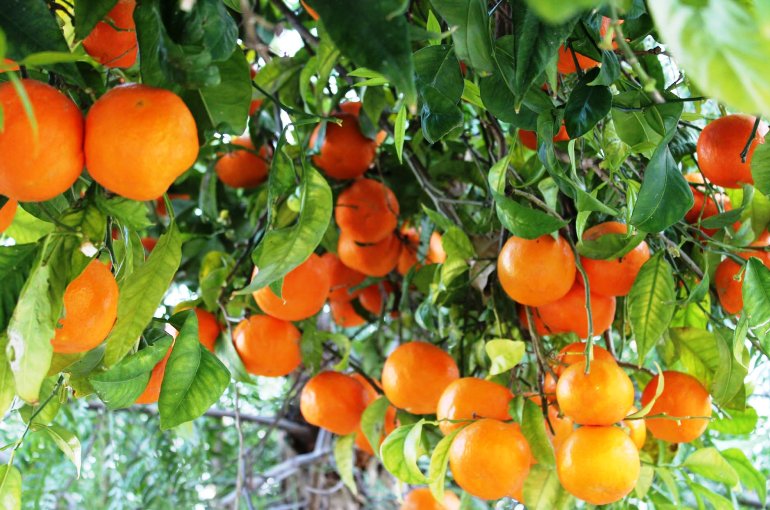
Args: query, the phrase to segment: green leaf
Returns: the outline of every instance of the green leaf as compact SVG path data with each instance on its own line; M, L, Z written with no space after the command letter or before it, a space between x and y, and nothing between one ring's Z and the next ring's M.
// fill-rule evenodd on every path
M421 112L421 123L424 136L427 142L432 143L436 142L456 128L462 126L463 120L463 115L462 111L457 104L447 97L439 90L435 87L431 85L425 85L421 91L423 102Z
M767 498L767 478L758 470L754 467L752 463L741 449L737 448L730 448L721 452L722 455L738 474L742 486L747 490L753 491L757 494L759 501L764 502Z
M743 435L750 434L756 427L758 420L758 415L756 410L751 407L746 407L744 411L736 410L729 410L729 417L713 419L710 423L709 430L718 432L723 434L736 435Z
M673 317L675 307L673 306L676 300L673 270L663 256L663 252L658 252L643 265L636 278L627 298L628 308L628 315L632 331L636 341L639 367L643 364L646 355L662 337Z
M642 231L649 232L660 232L681 220L694 203L693 195L689 185L682 175L667 146L662 142L656 150L646 168L642 185L631 218L631 223Z
M57 22L55 15L49 9L46 0L3 0L0 10L0 27L6 33L8 48L7 57L18 62L23 60L26 56L37 53L49 51L69 53L70 49ZM85 86L83 79L76 66L72 63L53 64L50 69L59 74L67 80L76 84Z
M734 506L731 501L724 497L703 486L693 483L688 480L688 485L692 490L696 497L701 496L703 497L713 506L714 510L734 510Z
M144 230L151 226L152 222L148 218L148 210L145 203L127 199L122 197L116 196L108 198L102 194L96 194L95 205L106 215L112 217L126 226L134 230Z
M402 162L403 149L407 125L406 112L406 105L402 104L397 114L395 122L394 131L395 148L399 162Z
M132 405L145 389L149 381L151 371L165 356L172 344L173 340L170 336L152 344L152 345L124 358L118 363L107 371L94 373L88 379L95 391L109 409L115 409L124 408Z
M422 484L426 483L426 477L420 472L419 476L413 471L413 467L408 467L405 455L405 444L407 438L415 424L401 426L397 428L387 436L381 446L380 451L383 465L385 469L398 479L406 483L413 484Z
M22 479L21 474L17 468L11 465L0 465L0 506L5 510L20 510L22 499Z
M747 324L746 320L742 318L742 322L736 329L736 335L723 335L719 329L715 335L715 340L718 350L718 360L709 391L713 397L716 404L722 406L730 402L744 385L744 380L748 373L748 368L744 362L744 346ZM742 335L737 334L739 330L743 331Z
M414 70L409 35L409 26L403 12L404 5L397 0L382 0L372 3L364 3L354 0L314 0L313 7L318 13L328 34L339 50L359 66L368 68L383 74L405 97L408 104L414 104L416 100L416 91L414 83Z
M429 486L434 498L438 501L444 501L445 483L450 447L456 435L464 428L460 427L453 430L447 435L442 438L436 445L431 456L428 474Z
M12 404L16 394L14 377L6 354L7 338L4 334L0 334L0 416L4 416Z
M645 238L645 233L638 233L632 236L621 234L605 234L596 239L591 240L583 239L577 244L577 249L580 255L584 256L591 259L610 260L620 258L627 254L639 245Z
M99 21L103 19L117 3L117 0L79 0L75 2L74 11L75 38L80 41L89 35Z
M491 359L491 364L489 370L489 375L492 376L506 372L514 367L521 362L526 351L526 346L524 342L505 339L493 339L486 342L484 345L487 355Z
M584 10L592 9L604 3L604 0L573 0L569 2L565 2L562 0L526 0L531 9L536 12L538 16L550 23L560 23L565 21Z
M739 483L739 478L738 474L735 470L725 459L715 447L706 447L695 451L686 458L681 466L688 469L692 472L708 479L734 487Z
M763 29L762 18L745 4L723 0L704 2L696 2L685 0L652 0L647 4L658 31L668 49L693 83L705 94L727 104L737 111L758 112L770 116L770 83L766 78L764 70L770 57L770 33Z
M534 239L562 228L567 223L544 212L524 206L505 196L506 174L510 158L507 156L494 164L489 171L488 180L495 201L497 216L505 228L514 235L528 239Z
M79 440L74 433L58 425L43 426L35 425L32 429L39 430L44 430L47 434L56 444L59 449L63 452L76 468L76 475L79 479L81 468L81 445Z
M648 493L654 480L655 470L652 466L646 464L642 464L639 478L634 489L636 496L643 499Z
M136 344L142 332L150 321L167 290L180 264L182 239L178 227L172 222L167 232L160 237L157 244L144 264L132 272L120 285L117 320L106 340L105 365L111 368L122 359Z
M236 48L228 59L215 65L218 70L220 81L216 84L204 86L195 90L185 91L182 95L194 116L200 134L214 130L220 133L240 134L246 129L252 93L249 66L244 54L240 49Z
M446 45L424 47L414 53L414 61L417 87L419 91L428 86L432 87L455 104L461 99L464 85L460 67L452 46Z
M770 195L770 144L765 143L757 145L750 160L751 172L754 182L754 187L764 195Z
M456 258L466 260L475 257L476 253L472 243L465 231L456 226L452 225L445 232L442 238L442 245L446 253L448 258Z
M758 337L764 339L770 332L770 269L764 266L760 259L751 256L746 265L742 290L744 305L744 311L748 319L750 325Z
M521 426L521 430L526 439L535 458L542 467L549 469L555 469L556 463L554 449L546 430L546 425L541 407L531 400L525 399L523 406Z
M161 429L166 430L199 417L218 400L230 382L230 373L218 358L201 345L198 336L198 322L195 313L189 311L182 327L175 341L166 368L162 383L158 405Z
M701 381L705 386L709 387L718 368L720 357L719 340L715 334L705 330L694 328L670 328L670 337L679 354L679 359L687 372Z
M544 466L536 464L530 468L530 471L525 481L523 491L523 497L526 502L528 510L557 510L566 509L572 501L572 497L562 487L559 481L557 473L555 469L549 469Z
M366 439L378 457L380 456L379 448L384 430L386 412L390 404L386 397L380 396L369 404L362 414L361 419L360 427Z
M19 207L15 215L12 223L4 233L4 235L15 240L16 244L21 244L34 243L55 229L55 225L47 221L44 221L27 212L24 207Z
M289 272L308 258L320 243L331 219L332 209L332 192L327 182L319 172L311 167L305 167L303 172L300 188L300 212L296 224L288 227L268 230L252 254L252 258L259 271L249 285L237 293L242 294L250 293L282 278ZM271 172L269 186L274 186L274 181L281 178Z
M5 331L27 277L35 260L37 249L36 244L26 244L24 245L4 246L0 247L0 280L2 284L0 288L0 331Z
M352 433L347 435L338 437L335 441L334 449L333 453L338 475L346 487L354 494L358 493L357 488L353 474L354 464L354 447L356 434Z
M479 71L492 72L494 68L492 45L489 27L490 19L487 10L487 4L480 0L432 0L431 5L441 15L453 31L452 36L455 50L459 59L468 63L473 68Z
M411 478L423 480L419 483L427 483L427 479L418 466L418 461L421 455L425 453L421 442L422 434L422 430L425 420L421 419L412 426L405 438L403 451L404 455L404 464L406 469L409 473Z
M578 84L573 90L567 102L564 113L565 126L570 138L577 138L587 133L602 119L610 112L612 104L612 94L606 85L592 86L587 84L598 77L599 71L596 69L589 72Z
M601 64L598 75L587 85L599 85L610 86L616 81L620 73L620 64L617 55L611 51L603 50Z

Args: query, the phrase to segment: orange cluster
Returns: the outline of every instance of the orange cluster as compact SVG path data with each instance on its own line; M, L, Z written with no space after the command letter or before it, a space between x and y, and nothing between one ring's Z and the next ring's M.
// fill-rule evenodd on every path
M577 271L575 258L569 243L563 238L546 235L533 240L513 236L506 242L498 257L497 270L499 280L506 293L515 301L523 305L532 307L533 325L539 336L572 332L583 338L588 337L589 327L584 283ZM650 257L649 246L642 242L620 258L600 260L581 257L580 261L587 275L589 284L593 335L599 335L611 327L615 315L616 297L627 295L641 267ZM627 234L627 225L615 222L605 222L588 229L584 233L583 238L588 241L595 240L607 234ZM527 312L522 307L519 314L523 324L528 325Z

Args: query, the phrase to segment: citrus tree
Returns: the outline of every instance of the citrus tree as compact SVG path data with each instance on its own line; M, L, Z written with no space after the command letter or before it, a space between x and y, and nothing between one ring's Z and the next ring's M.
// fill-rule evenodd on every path
M770 308L770 149L762 116L770 115L770 84L763 73L770 56L770 9L764 0L417 0L307 0L0 0L0 488L1 508L395 508L407 509L534 508L761 508L765 505L770 448L767 433Z

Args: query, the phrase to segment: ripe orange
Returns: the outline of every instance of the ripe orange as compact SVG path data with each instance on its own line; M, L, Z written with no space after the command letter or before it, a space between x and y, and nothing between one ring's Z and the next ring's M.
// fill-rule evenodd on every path
M265 315L254 315L241 321L233 332L233 342L236 350L247 371L251 374L270 377L278 377L286 375L295 370L301 363L300 343L301 333L292 323Z
M555 301L541 306L537 308L538 314L544 326L552 331L567 332L573 332L581 338L588 338L588 319L586 309L585 288L577 281L567 294ZM615 315L616 301L614 297L608 297L591 292L591 298L590 302L592 315L593 336L600 335L611 327Z
M148 253L152 251L156 245L158 240L157 238L143 237L140 240L141 243L146 252L148 252Z
M697 223L720 213L720 206L723 213L732 209L731 202L728 196L722 193L716 193L712 196L706 197L707 196L692 185L690 186L694 199L694 206L685 214L685 221L692 224ZM685 179L689 182L695 184L700 184L704 183L704 179L700 173L690 173L685 175ZM710 236L717 232L719 229L712 229L702 228L703 232ZM733 227L736 230L740 227L740 222L736 222Z
M361 290L350 291L350 289L359 285L365 280L366 275L344 265L336 254L330 252L322 254L321 258L327 265L327 270L330 276L330 288L329 299L339 301L349 301L360 294Z
M561 411L576 423L582 425L611 425L621 421L627 415L633 404L634 398L634 390L632 382L622 369L613 362L595 359L590 364L590 374L585 374L585 362L576 363L567 367L558 379L556 390L557 400Z
M366 320L357 313L351 301L345 300L329 300L331 315L333 320L338 326L347 328L360 326L366 323Z
M582 342L574 342L562 348L556 356L554 371L557 375L561 375L565 369L567 367L577 363L581 363L585 361L585 352L586 344ZM610 352L600 346L593 344L593 360L597 359L613 363L617 362Z
M9 199L0 209L0 233L4 232L8 228L12 222L16 213L18 205L17 200Z
M385 394L393 405L414 414L430 414L435 413L442 393L451 382L459 378L459 370L453 358L437 346L421 341L414 341L398 346L386 359L382 372L382 383Z
M163 197L159 197L159 198L155 200L155 209L158 216L164 217L168 217L168 212ZM191 195L184 193L169 193L168 197L170 201L178 200L191 201Z
M378 181L371 179L358 179L338 196L335 208L335 220L341 230L346 232L354 241L361 243L377 243L392 234L397 225L397 219L399 212L399 203L391 189Z
M332 318L340 327L356 327L364 324L367 321L357 313L351 300L344 299L340 300L334 299L329 300ZM377 318L382 312L383 301L382 292L379 284L367 286L358 295L358 299L362 307ZM387 294L392 293L392 287L389 282L381 282L382 288Z
M253 296L260 308L267 314L286 321L296 321L305 319L314 315L322 309L328 295L330 286L330 278L323 260L317 254L311 254L307 260L288 273L284 279L281 298L279 297L267 286L254 292ZM255 268L254 276L259 271Z
M249 116L251 116L260 109L263 103L263 99L253 99L250 104L249 111ZM256 72L254 72L253 79L256 75Z
M538 149L537 142L537 134L533 131L519 129L518 134L519 138L523 145L531 150L535 151ZM569 140L569 136L567 133L565 125L562 124L557 134L553 138L553 143Z
M64 192L75 182L83 169L83 116L78 106L58 90L48 85L34 80L25 79L20 81L27 94L37 123L37 137L33 130L21 100L10 82L0 83L0 103L4 116L3 128L0 132L0 194L22 202L48 200Z
M392 406L388 406L385 414L382 434L380 444L397 426L396 409ZM355 373L350 376L358 381L365 389L365 395L366 407L377 398L379 394L375 388L370 384L368 380L358 373ZM355 442L356 446L370 455L374 455L374 451L368 440L360 427L356 430ZM380 387L379 383L376 384Z
M437 405L436 413L440 429L445 436L454 430L461 427L471 420L476 420L480 418L490 418L503 421L511 419L508 410L508 405L513 396L509 389L493 382L473 377L465 377L454 381L448 385L441 395Z
M100 344L107 337L117 317L119 289L109 266L95 259L68 285L63 296L64 308L64 315L61 319L51 342L55 353L76 353L88 351Z
M558 409L553 405L549 405L548 410L548 421L545 425L546 431L549 438L552 443L555 450L558 450L564 443L574 429L574 423L572 419L566 416L560 416ZM551 431L551 427L553 428L553 432ZM548 424L550 421L550 428Z
M387 281L381 281L380 283L366 287L359 296L359 301L364 308L372 314L378 317L381 315L383 306L388 302L383 299L383 294L389 299L390 294L392 294L394 290L392 284ZM391 316L397 316L397 312L391 312Z
M728 188L740 188L742 183L753 184L750 165L753 152L758 144L764 143L764 136L768 130L768 125L761 121L755 138L752 142L745 163L741 162L740 154L743 150L753 128L755 117L741 114L731 114L713 121L706 126L701 132L696 145L696 151L701 172L708 180L717 185Z
M539 314L538 308L534 307L530 308L534 323L534 328L537 334L541 336L555 335L563 332L557 331L544 324ZM525 331L529 331L529 324L524 306L518 306L518 315L521 326Z
M314 155L312 159L315 165L325 172L327 176L337 179L352 179L362 176L372 163L376 154L377 142L364 136L360 131L358 117L358 110L360 110L360 103L347 103L339 106L343 111L334 115L343 122L340 126L330 121L326 125L325 137L318 154ZM320 129L320 125L314 129L310 139L310 147L314 148Z
M345 231L341 231L338 242L338 255L343 264L368 276L381 277L392 271L397 265L401 248L401 243L397 236L393 234L374 244L357 244Z
M650 258L650 250L646 242L643 241L628 253L618 259L604 260L591 259L586 257L581 257L581 262L588 277L591 292L606 296L624 296L628 294L642 265ZM616 222L604 222L586 230L583 235L584 240L595 240L606 234L625 234L628 230L626 225Z
M705 387L695 378L687 374L675 371L663 371L664 388L661 394L652 407L648 416L652 416L664 414L673 417L694 417L678 420L662 418L646 418L646 425L653 437L674 443L684 443L692 441L702 435L708 426L712 411L711 406L711 397ZM659 376L656 375L647 385L642 394L641 400L642 406L647 405L655 396Z
M627 434L617 427L604 426L600 427L581 427L572 432L556 453L557 473L563 487L574 496L594 505L602 505L619 501L633 490L639 477L641 465L638 450Z
M136 399L135 404L150 404L155 403L158 401L167 363L173 348L173 344L172 344L163 359L153 368L149 381L142 394Z
M742 271L742 266L732 259L726 257L717 267L714 277L714 283L720 303L726 312L733 314L738 314L743 308L742 286L744 275ZM765 266L770 268L770 252L758 250L751 250L737 254L742 258L747 260L752 257L760 259ZM761 235L758 239L751 243L751 246L762 247L770 245L770 239L765 235ZM739 279L735 278L740 273Z
M196 125L192 115L182 100L170 91L137 84L129 84L113 88L95 102L86 118L85 153L87 171L97 182L112 192L134 200L154 200L166 192L170 185L194 163L198 154L198 141Z
M600 62L576 52L575 51L573 59L573 52L564 46L560 46L558 50L558 54L557 69L559 73L566 74L576 73L578 69L578 66L584 71L591 69L598 66ZM575 64L575 60L577 60L577 65Z
M245 148L247 150L235 150L222 156L216 163L215 168L217 175L222 182L230 187L250 189L257 187L266 180L268 173L268 163L269 153L265 146L260 147L256 155L252 141L248 134L231 140L232 144Z
M443 501L440 502L435 499L429 489L425 487L419 487L410 491L406 496L399 510L460 510L461 500L451 491L445 491Z
M303 0L299 0L302 6L305 10L311 17L312 18L317 21L319 18L319 16L317 12L309 6Z
M367 400L366 390L360 382L350 376L336 372L326 371L318 374L309 380L302 390L300 398L300 409L303 417L308 423L328 430L333 433L340 435L347 435L357 430L359 426L361 415L365 409Z
M557 240L547 234L534 240L528 240L514 236L508 239L498 256L497 273L502 287L511 298L519 303L531 306L540 306L555 301L565 295L574 284L576 268L573 253L568 243L560 235Z
M646 432L647 428L644 419L635 419L633 420L625 420L621 422L621 425L626 431L633 442L640 451L642 449L646 440L647 433ZM637 407L632 407L628 414L632 414L638 411Z
M203 309L195 307L194 310L198 321L199 337L201 344L213 353L216 342L222 329L214 314Z
M520 489L529 471L532 454L518 424L489 419L482 419L462 429L454 439L450 447L449 456L449 464L456 483L464 490L474 496L487 500L492 500L514 495Z
M399 256L397 268L399 274L405 275L414 266L418 264L418 256L420 240L420 232L408 225L401 229L400 234L402 238L402 248ZM436 264L443 263L446 259L447 255L443 247L442 236L437 232L433 232L430 236L427 253L423 260L429 264Z
M117 4L110 10L105 19L97 23L93 30L83 41L83 46L86 52L103 65L112 68L125 68L130 67L136 62L138 47L135 24L133 16L136 0L118 0Z

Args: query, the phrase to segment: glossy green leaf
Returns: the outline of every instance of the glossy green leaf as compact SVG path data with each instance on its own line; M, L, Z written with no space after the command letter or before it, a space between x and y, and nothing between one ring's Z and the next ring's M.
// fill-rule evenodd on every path
M521 431L526 439L535 458L542 467L553 470L556 466L556 460L553 446L547 432L545 421L541 407L531 400L526 398L523 406L521 426Z
M658 252L643 265L636 278L627 298L628 314L630 324L637 345L638 359L638 365L642 365L647 354L662 337L673 317L674 309L674 304L676 300L673 270L663 256L663 252Z
M740 482L744 489L755 492L760 501L766 501L767 497L767 477L755 468L751 461L740 448L729 448L721 452L722 455L739 475Z
M125 408L133 404L146 388L152 370L165 356L172 344L172 337L157 341L148 347L124 358L110 369L104 372L98 372L89 377L89 381L98 395L109 409Z
M230 373L218 358L201 345L198 335L198 323L196 314L187 311L187 316L173 346L162 382L158 405L161 429L166 430L199 417L214 404L218 401L230 382Z
M335 441L333 453L338 475L347 488L354 494L358 493L353 473L354 465L354 447L356 434L352 433L347 435L337 437Z
M428 86L433 87L451 101L457 103L461 98L464 86L459 64L452 46L446 45L424 47L414 53L414 61L416 77L416 84L419 91Z
M756 410L751 407L747 407L742 411L729 409L729 417L721 418L717 418L711 421L709 429L720 433L734 435L743 435L750 434L756 427L758 420L758 415Z
M433 450L430 461L428 475L429 485L430 489L437 501L444 501L445 485L445 481L447 469L450 448L453 441L457 434L461 431L463 427L459 427L450 432L449 434L441 438Z
M743 386L744 380L748 374L748 368L744 361L744 345L747 324L745 320L737 329L743 329L743 335L727 335L717 331L714 338L718 349L718 361L709 390L716 404L721 406L730 402Z
M0 288L0 331L4 331L7 326L27 277L35 260L35 255L37 251L37 246L33 244L19 245L0 247L0 280L2 284Z
M17 468L11 465L0 465L0 506L5 510L21 510L22 498L22 479L21 474Z
M612 94L607 86L599 85L593 86L587 84L598 76L598 71L588 72L585 77L573 90L567 102L564 113L564 123L570 138L577 138L587 133L602 119L609 113L612 105Z
M432 85L425 85L422 89L421 93L423 101L422 108L420 113L423 135L428 143L435 143L453 130L462 126L463 118L462 110L452 100L445 96L442 92Z
M506 339L493 339L486 342L484 345L487 355L490 359L491 363L489 370L489 375L492 376L506 372L521 362L526 351L526 347L525 342Z
M489 26L490 21L486 4L480 0L434 0L431 4L436 11L441 15L453 31L452 36L455 50L459 59L466 62L473 68L479 71L492 72L494 68L492 57L492 44Z
M379 448L383 435L385 424L385 419L387 410L390 404L386 397L380 396L369 404L362 414L360 427L365 437L375 454L379 456Z
M577 245L578 252L583 256L591 259L610 260L620 258L627 254L639 245L645 238L645 233L637 233L636 235L630 236L623 234L605 234L596 239L591 240L583 239Z
M719 340L714 333L696 328L670 328L670 338L675 345L679 354L679 359L687 372L697 378L706 386L710 386L720 362L720 355Z
M417 479L421 479L422 483L426 483L427 479L418 466L418 461L421 455L425 452L422 446L422 431L424 423L424 418L412 426L411 430L407 434L404 440L404 466L409 473L411 478Z
M119 196L115 196L108 198L100 193L96 195L95 202L96 206L106 215L110 216L129 228L140 231L146 229L152 225L148 217L148 210L145 203L127 199Z
M659 232L667 228L683 218L685 214L692 206L694 202L692 191L679 170L677 165L666 145L661 144L653 155L646 169L643 182L631 218L631 223L642 231L649 232Z
M563 489L559 481L557 473L555 469L549 469L541 465L536 464L532 466L524 483L523 496L529 510L563 510L569 507L573 500L571 496Z
M160 237L157 244L144 264L135 270L121 283L118 304L117 320L106 340L105 365L111 368L128 354L137 342L142 332L150 321L167 290L180 264L182 239L178 227L172 222L167 232Z
M380 449L381 456L383 465L385 469L398 479L406 483L413 484L422 484L426 483L426 478L421 472L419 476L414 471L414 467L408 467L405 455L405 446L406 440L415 425L404 425L397 428L386 437Z
M770 144L760 144L756 146L750 161L752 177L754 181L754 185L758 191L766 195L770 195Z
M8 237L13 238L17 244L23 244L34 243L55 229L55 225L50 222L41 220L28 212L23 207L19 207L10 226L3 234Z
M764 266L760 259L751 256L746 265L742 290L744 306L744 311L751 327L760 338L765 338L770 332L770 269Z
M717 482L726 484L730 487L736 486L739 482L739 476L735 470L725 459L715 447L706 447L697 450L690 454L681 465L696 474Z

